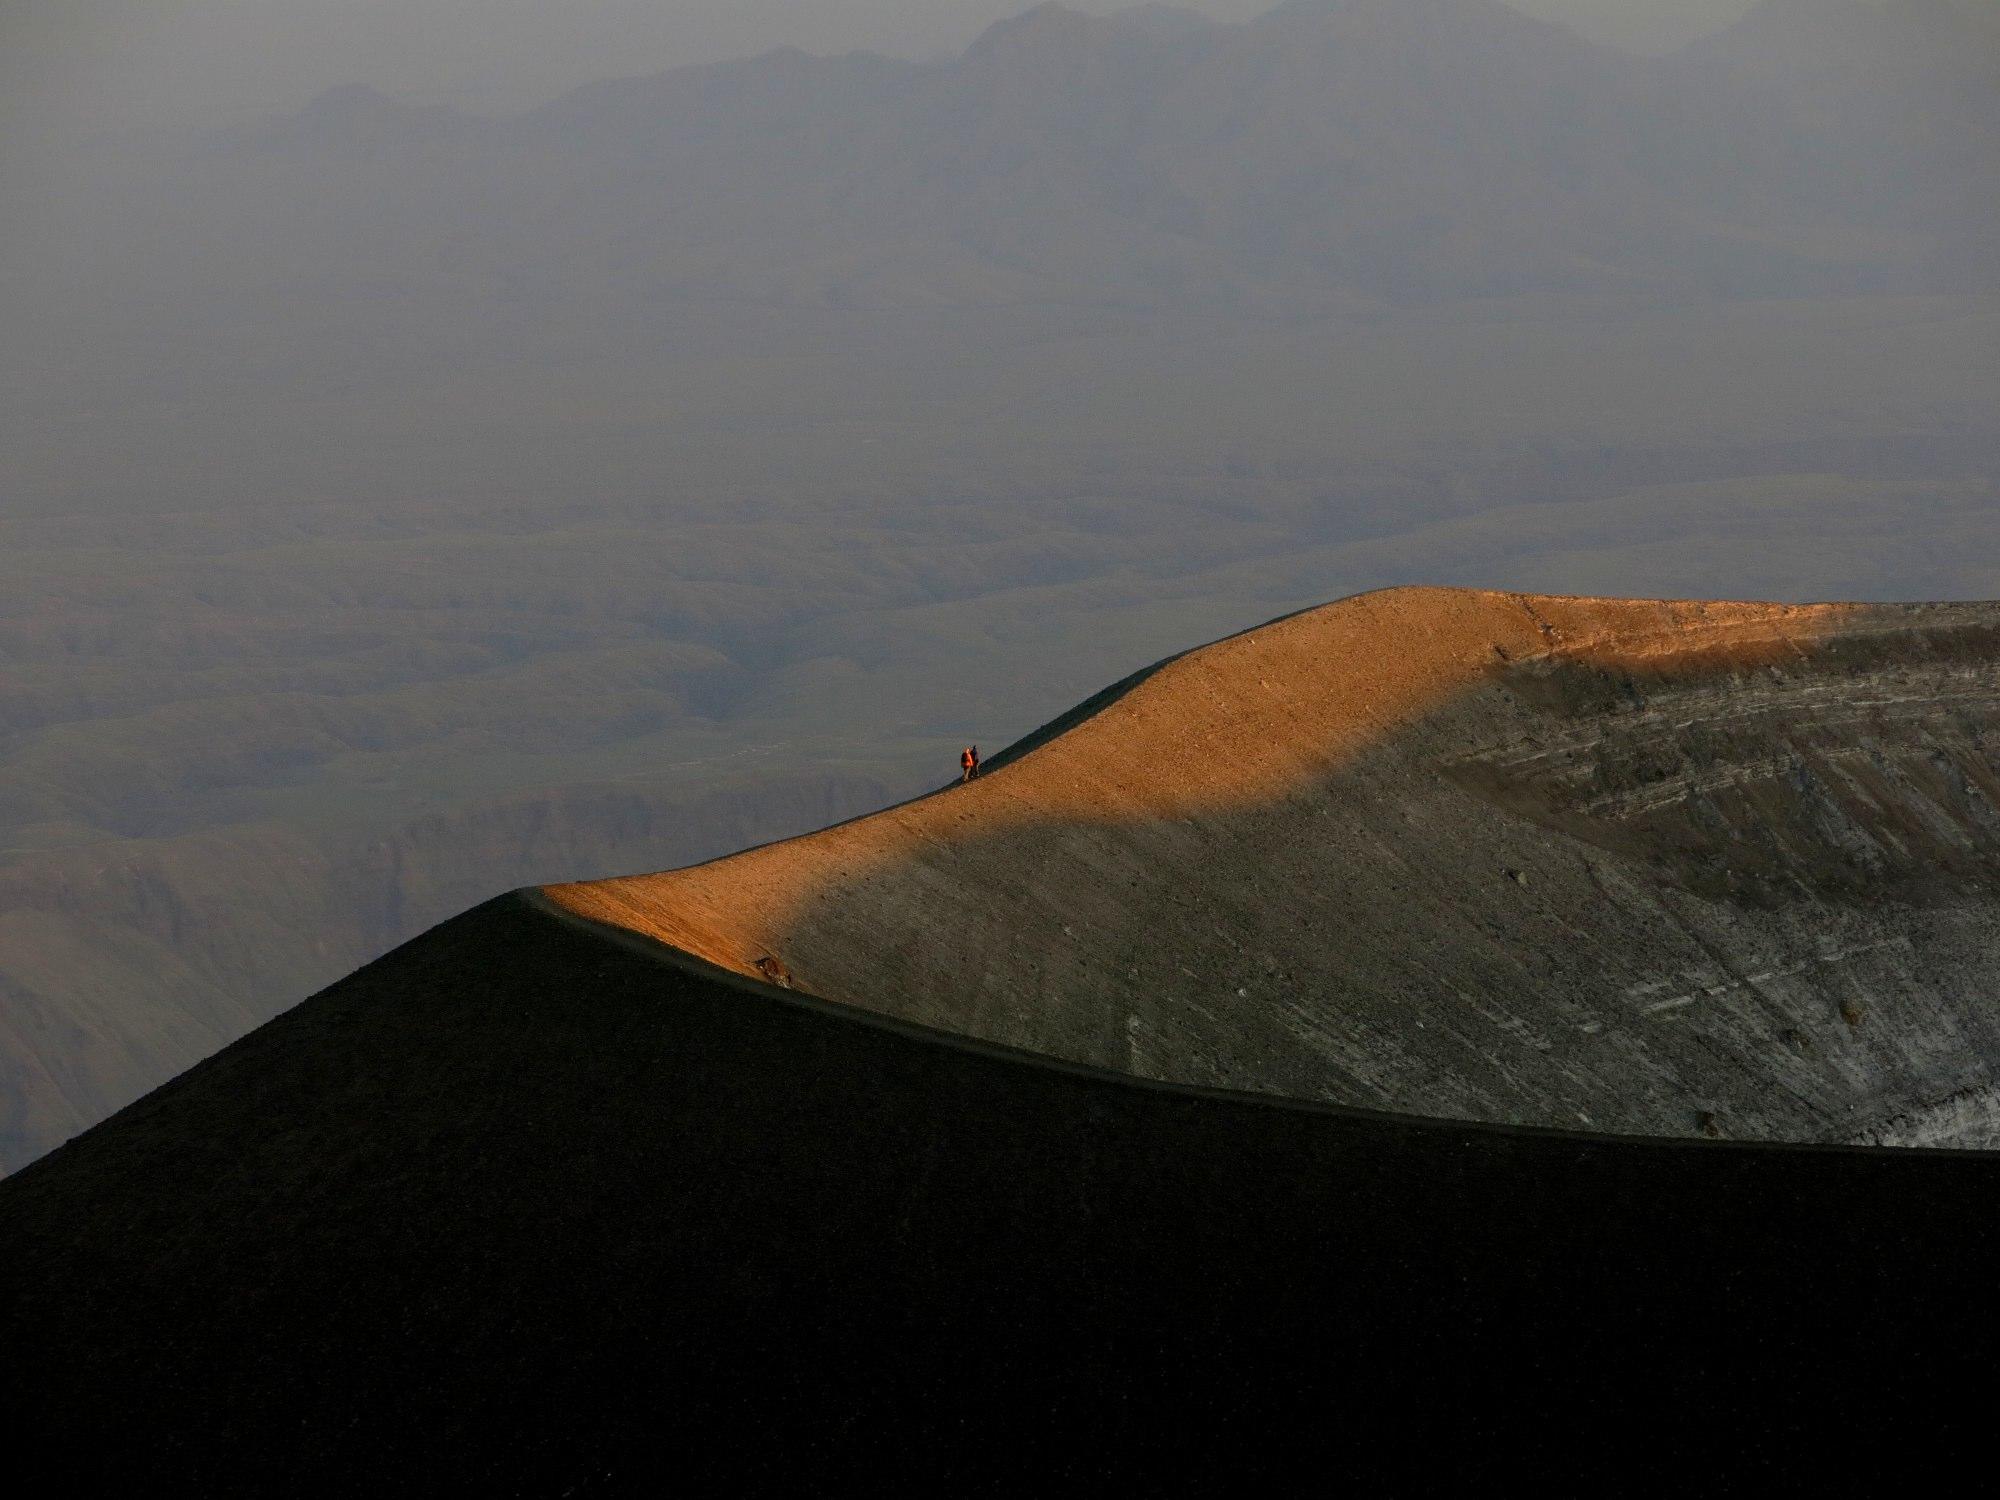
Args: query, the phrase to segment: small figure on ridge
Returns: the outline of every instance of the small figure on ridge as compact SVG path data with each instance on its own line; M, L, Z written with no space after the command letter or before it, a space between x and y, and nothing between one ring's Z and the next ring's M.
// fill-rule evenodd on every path
M962 782L968 782L978 775L980 762L977 746L969 746L963 750L961 756Z

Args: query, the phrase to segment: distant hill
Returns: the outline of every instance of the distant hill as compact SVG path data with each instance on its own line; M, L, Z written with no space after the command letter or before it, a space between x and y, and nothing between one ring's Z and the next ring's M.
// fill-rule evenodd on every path
M403 946L0 1185L0 1380L16 1477L194 1492L643 1494L667 1485L839 1492L886 1482L1008 1491L1082 1482L1207 1489L1325 1475L1428 1488L1520 1466L1561 1485L1645 1465L1667 1481L1901 1474L1914 1442L1950 1448L1985 1431L1984 1368L2000 1244L1983 1201L2000 1165L1991 1154L1742 1145L1703 1135L1886 1135L1893 1120L1963 1143L1991 1126L1990 941L2000 872L2000 788L1983 747L2000 614L1993 606L1778 608L1399 590L1274 623L1117 684L960 787L836 829L674 876L498 898ZM1685 1128L1682 1142L1421 1118L1191 1087L1200 1072L1269 1089L1287 1050L1445 1116L1538 1089L1595 1128ZM1121 1073L992 1044L1012 1034L1068 1052L1064 1031L1122 1044ZM594 910L687 947L578 917Z

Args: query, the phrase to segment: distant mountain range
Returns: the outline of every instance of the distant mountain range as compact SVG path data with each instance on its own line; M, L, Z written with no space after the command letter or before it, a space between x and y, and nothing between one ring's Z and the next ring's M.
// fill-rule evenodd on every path
M1317 296L1415 301L1533 292L1763 294L1991 287L2000 283L2000 30L1949 0L1769 0L1738 25L1664 59L1625 55L1489 0L1292 0L1252 23L1228 25L1159 5L1098 19L1048 4L992 28L957 59L928 66L867 55L816 58L795 51L586 86L533 113L490 121L341 88L294 116L226 132L150 183L158 215L148 251L201 282L344 305L430 290L502 304L551 298L600 308L696 297L841 304L984 303L1030 298L1217 304L1256 312Z

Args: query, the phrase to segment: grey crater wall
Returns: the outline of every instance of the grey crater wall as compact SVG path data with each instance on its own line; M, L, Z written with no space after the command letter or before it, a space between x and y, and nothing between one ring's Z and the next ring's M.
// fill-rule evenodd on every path
M1971 606L1888 606L1855 612L1829 641L1773 665L1656 677L1561 660L1516 663L1356 759L1261 805L1201 819L1029 826L986 835L978 847L925 850L813 903L789 936L825 968L870 975L858 1003L963 1033L1150 1077L1437 1116L1667 1135L1988 1147L2000 1144L2000 1009L1993 1001L2000 962L2000 608Z

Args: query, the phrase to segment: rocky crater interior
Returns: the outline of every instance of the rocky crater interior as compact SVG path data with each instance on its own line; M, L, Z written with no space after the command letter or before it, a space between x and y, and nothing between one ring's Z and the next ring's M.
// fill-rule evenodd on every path
M977 782L813 835L686 870L549 890L569 911L646 934L747 975L962 1034L1150 1077L1434 1116L1648 1134L1977 1147L1999 1145L2000 769L1995 767L2000 605L1792 606L1550 598L1407 588L1344 600L1178 657L1108 695Z

